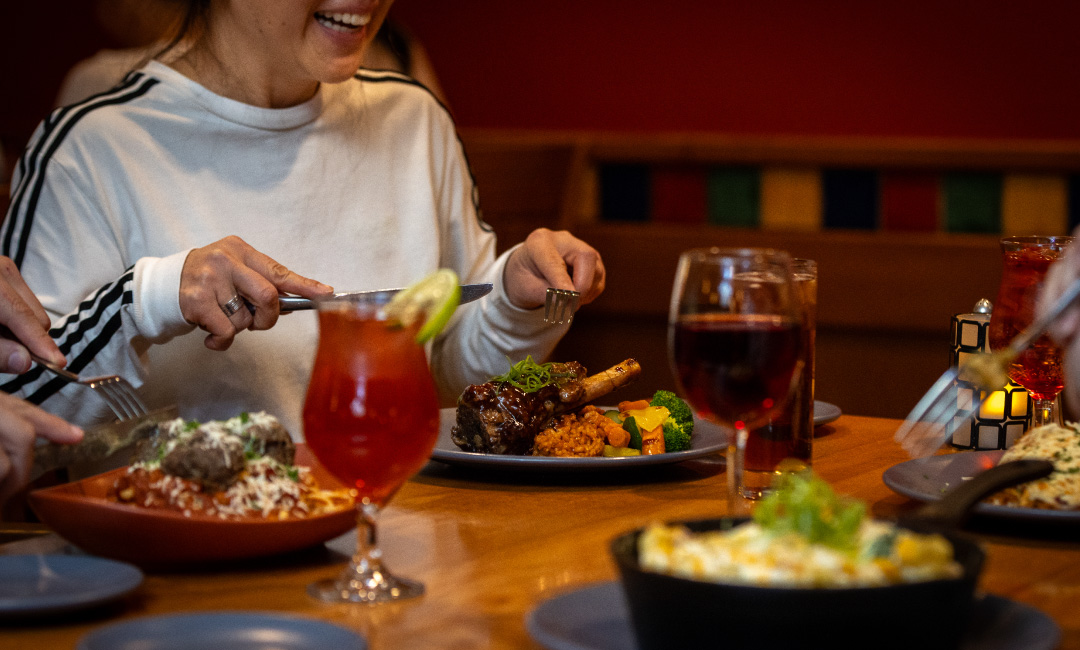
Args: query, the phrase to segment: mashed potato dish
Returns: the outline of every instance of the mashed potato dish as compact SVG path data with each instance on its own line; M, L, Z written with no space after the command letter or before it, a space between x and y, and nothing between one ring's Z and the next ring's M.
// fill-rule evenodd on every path
M781 488L761 502L755 511L754 520L725 531L693 532L678 525L654 524L645 529L638 542L639 562L644 569L704 581L766 587L823 588L871 587L961 577L962 567L954 560L952 544L943 536L918 534L889 523L867 518L863 504L836 496L825 482L811 476L792 475Z

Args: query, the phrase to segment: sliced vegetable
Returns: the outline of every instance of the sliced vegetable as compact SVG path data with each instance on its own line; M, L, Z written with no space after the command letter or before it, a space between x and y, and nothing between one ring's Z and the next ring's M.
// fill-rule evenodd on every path
M641 450L643 455L661 454L665 452L665 443L663 433L662 425L648 430L642 430L641 435L642 440L641 445Z
M638 456L642 454L640 450L628 447L617 447L609 445L604 446L603 456L608 457L619 457Z
M623 427L630 435L630 439L628 447L640 450L642 446L642 438L641 431L634 417L628 417L623 422Z
M635 418L639 427L642 431L654 429L662 425L669 415L668 409L664 407L654 407L650 406L642 409L633 409L626 411L626 416L631 416Z

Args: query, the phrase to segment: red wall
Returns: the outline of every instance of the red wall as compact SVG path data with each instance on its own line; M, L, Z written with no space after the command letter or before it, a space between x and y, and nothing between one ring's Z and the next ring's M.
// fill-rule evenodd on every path
M399 0L393 12L417 33L430 52L460 125L474 127L688 131L697 130L742 133L921 135L995 137L1080 138L1080 2L1069 0L674 0L647 2L641 0ZM52 105L62 75L75 61L110 43L93 20L93 0L56 0L45 9L25 2L1 0L0 17L0 137L11 155Z
M844 134L1080 138L1080 3L1073 0L846 0L663 0L567 0L552 2L505 0L400 0L393 11L421 38L431 54L458 120L462 126L626 130L697 130L747 133Z

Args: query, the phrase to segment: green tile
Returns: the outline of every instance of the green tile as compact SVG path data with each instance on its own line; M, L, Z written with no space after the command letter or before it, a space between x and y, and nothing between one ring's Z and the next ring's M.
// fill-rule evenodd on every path
M999 234L1001 230L1002 192L1002 175L994 173L952 173L944 175L943 184L944 207L946 230L951 232Z
M735 167L717 167L709 170L707 181L707 217L710 224L737 227L757 228L760 224L760 176L757 168Z

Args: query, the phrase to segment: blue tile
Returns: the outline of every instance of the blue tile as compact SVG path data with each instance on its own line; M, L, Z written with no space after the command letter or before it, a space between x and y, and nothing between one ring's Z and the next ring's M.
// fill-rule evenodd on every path
M601 218L606 221L624 221L639 222L648 220L651 202L650 171L648 165L638 164L606 164L601 166L599 171L601 212Z
M877 227L879 210L879 183L876 171L857 169L825 169L822 174L824 202L823 221L824 228L873 230Z

